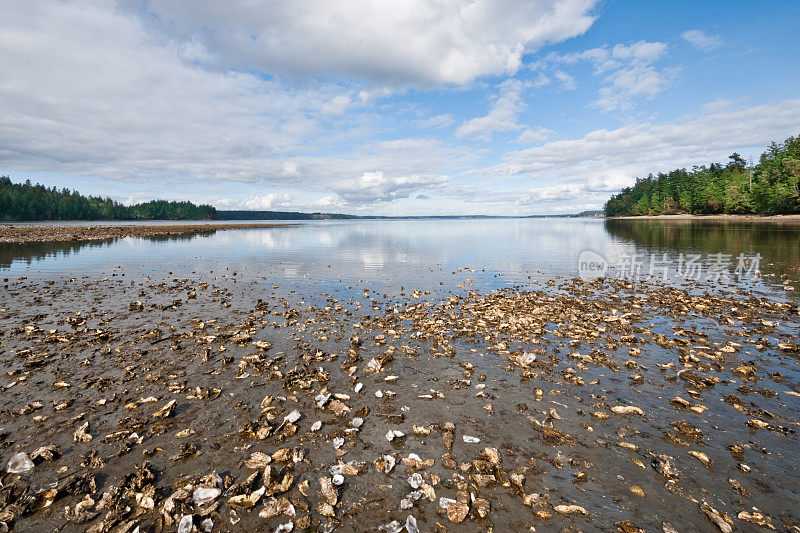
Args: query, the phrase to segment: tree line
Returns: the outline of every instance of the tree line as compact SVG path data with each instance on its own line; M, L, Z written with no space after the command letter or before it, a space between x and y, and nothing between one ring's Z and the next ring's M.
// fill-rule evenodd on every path
M66 188L58 190L54 187L48 188L40 184L32 185L29 179L23 184L12 183L9 177L3 175L0 179L0 220L10 221L57 220L186 220L217 219L216 208L209 205L196 205L187 201L176 201L156 200L127 206L108 198L85 196Z
M708 166L695 166L689 171L681 169L637 179L636 184L611 197L604 206L605 216L632 216L688 213L693 214L760 214L767 215L800 213L800 136L787 138L782 144L773 142L760 157L757 164L750 165L737 153L732 154L726 164L712 163Z

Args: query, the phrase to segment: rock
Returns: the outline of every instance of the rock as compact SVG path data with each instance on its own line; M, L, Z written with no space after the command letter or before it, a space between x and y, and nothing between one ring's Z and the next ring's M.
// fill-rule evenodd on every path
M32 460L23 452L19 452L9 459L6 469L7 472L13 474L24 474L31 471L35 466Z

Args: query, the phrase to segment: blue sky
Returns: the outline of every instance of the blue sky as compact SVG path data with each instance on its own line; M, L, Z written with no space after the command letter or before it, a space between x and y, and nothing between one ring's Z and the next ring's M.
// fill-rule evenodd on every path
M91 0L30 2L10 0L0 23L0 125L0 172L19 182L26 179L132 203L155 198L186 199L222 208L321 211L395 215L567 213L599 208L610 195L650 172L722 160L735 150L755 160L769 142L800 134L800 67L796 53L800 3L787 1L750 2L539 0L485 0L430 2L422 0L326 2L142 0L117 3Z

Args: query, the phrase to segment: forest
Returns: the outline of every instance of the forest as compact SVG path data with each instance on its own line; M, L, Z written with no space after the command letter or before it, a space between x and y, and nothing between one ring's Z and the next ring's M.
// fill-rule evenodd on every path
M75 191L67 189L58 190L54 187L48 188L40 184L32 185L29 180L22 184L13 183L9 177L3 175L0 179L0 220L7 221L60 220L201 220L217 218L216 208L208 205L196 205L187 201L176 201L156 200L127 206L108 198L84 196Z
M609 199L605 205L604 211L606 216L632 216L682 214L751 214L768 215L800 213L800 136L787 138L782 144L773 142L754 165L750 165L737 153L732 154L726 164L712 163L707 166L695 166L691 170L679 169L638 179L633 187L626 188Z

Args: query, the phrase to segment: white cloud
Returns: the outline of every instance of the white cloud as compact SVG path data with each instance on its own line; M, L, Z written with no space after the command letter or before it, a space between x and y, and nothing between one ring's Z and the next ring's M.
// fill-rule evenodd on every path
M365 172L358 178L337 184L332 187L342 200L349 204L364 205L376 202L387 202L408 197L420 191L441 185L447 181L444 176L430 175L414 175L394 177L386 177L383 171Z
M334 116L339 116L344 114L352 103L350 97L341 95L340 96L336 96L324 103L321 108L321 112L324 114Z
M242 200L236 200L229 198L225 198L213 201L213 205L221 209L260 210L265 210L284 209L292 205L292 197L288 194L280 194L271 193L263 195L252 195Z
M501 85L501 90L492 107L487 115L467 120L456 131L457 137L465 137L486 134L497 131L506 132L520 129L524 127L517 123L517 114L524 106L521 93L523 86L518 80L508 80Z
M681 34L681 38L683 39L697 49L704 51L714 50L722 45L722 41L719 37L706 34L704 31L694 29L686 31Z
M539 127L531 129L527 129L521 133L516 142L527 144L537 144L551 137L555 132L549 129Z
M0 22L0 71L10 73L0 85L0 157L6 167L22 171L45 171L133 180L174 178L254 180L281 175L271 157L297 148L320 130L315 118L318 109L342 90L336 86L291 87L250 74L208 70L185 61L187 49L179 45L160 45L149 39L136 18L111 10L109 2L61 2L44 0L40 2L13 2L6 4Z
M577 88L577 83L576 78L562 71L558 70L553 74L561 83L561 88L565 90L573 90Z
M441 128L452 125L455 120L452 114L441 114L438 115L418 120L414 123L419 127L424 128Z
M547 43L558 42L584 33L595 20L591 12L596 0L456 0L448 2L432 2L425 0L399 0L390 2L309 0L300 4L275 0L253 2L249 0L144 0L144 9L134 9L147 23L173 38L200 41L209 52L222 58L231 68L304 75L348 75L396 85L415 84L467 83L481 76L517 72L523 53L530 53Z
M611 48L606 47L590 49L577 53L562 55L553 54L548 58L550 62L568 64L586 61L593 65L595 74L602 77L603 86L599 91L597 100L592 104L604 111L611 111L619 109L630 109L637 98L651 98L667 88L676 71L672 69L659 70L653 64L660 60L667 52L667 44L659 42L638 41L628 44L618 44ZM562 80L563 88L570 88L568 80ZM557 76L560 71L555 71Z
M746 156L758 155L771 140L780 140L797 133L797 126L800 122L800 98L737 110L728 110L712 113L687 121L656 124L633 124L612 130L596 130L579 139L552 141L540 146L509 152L503 163L485 170L482 174L493 176L522 176L570 184L588 193L597 192L599 197L633 183L635 178L662 171L725 160L734 150Z

